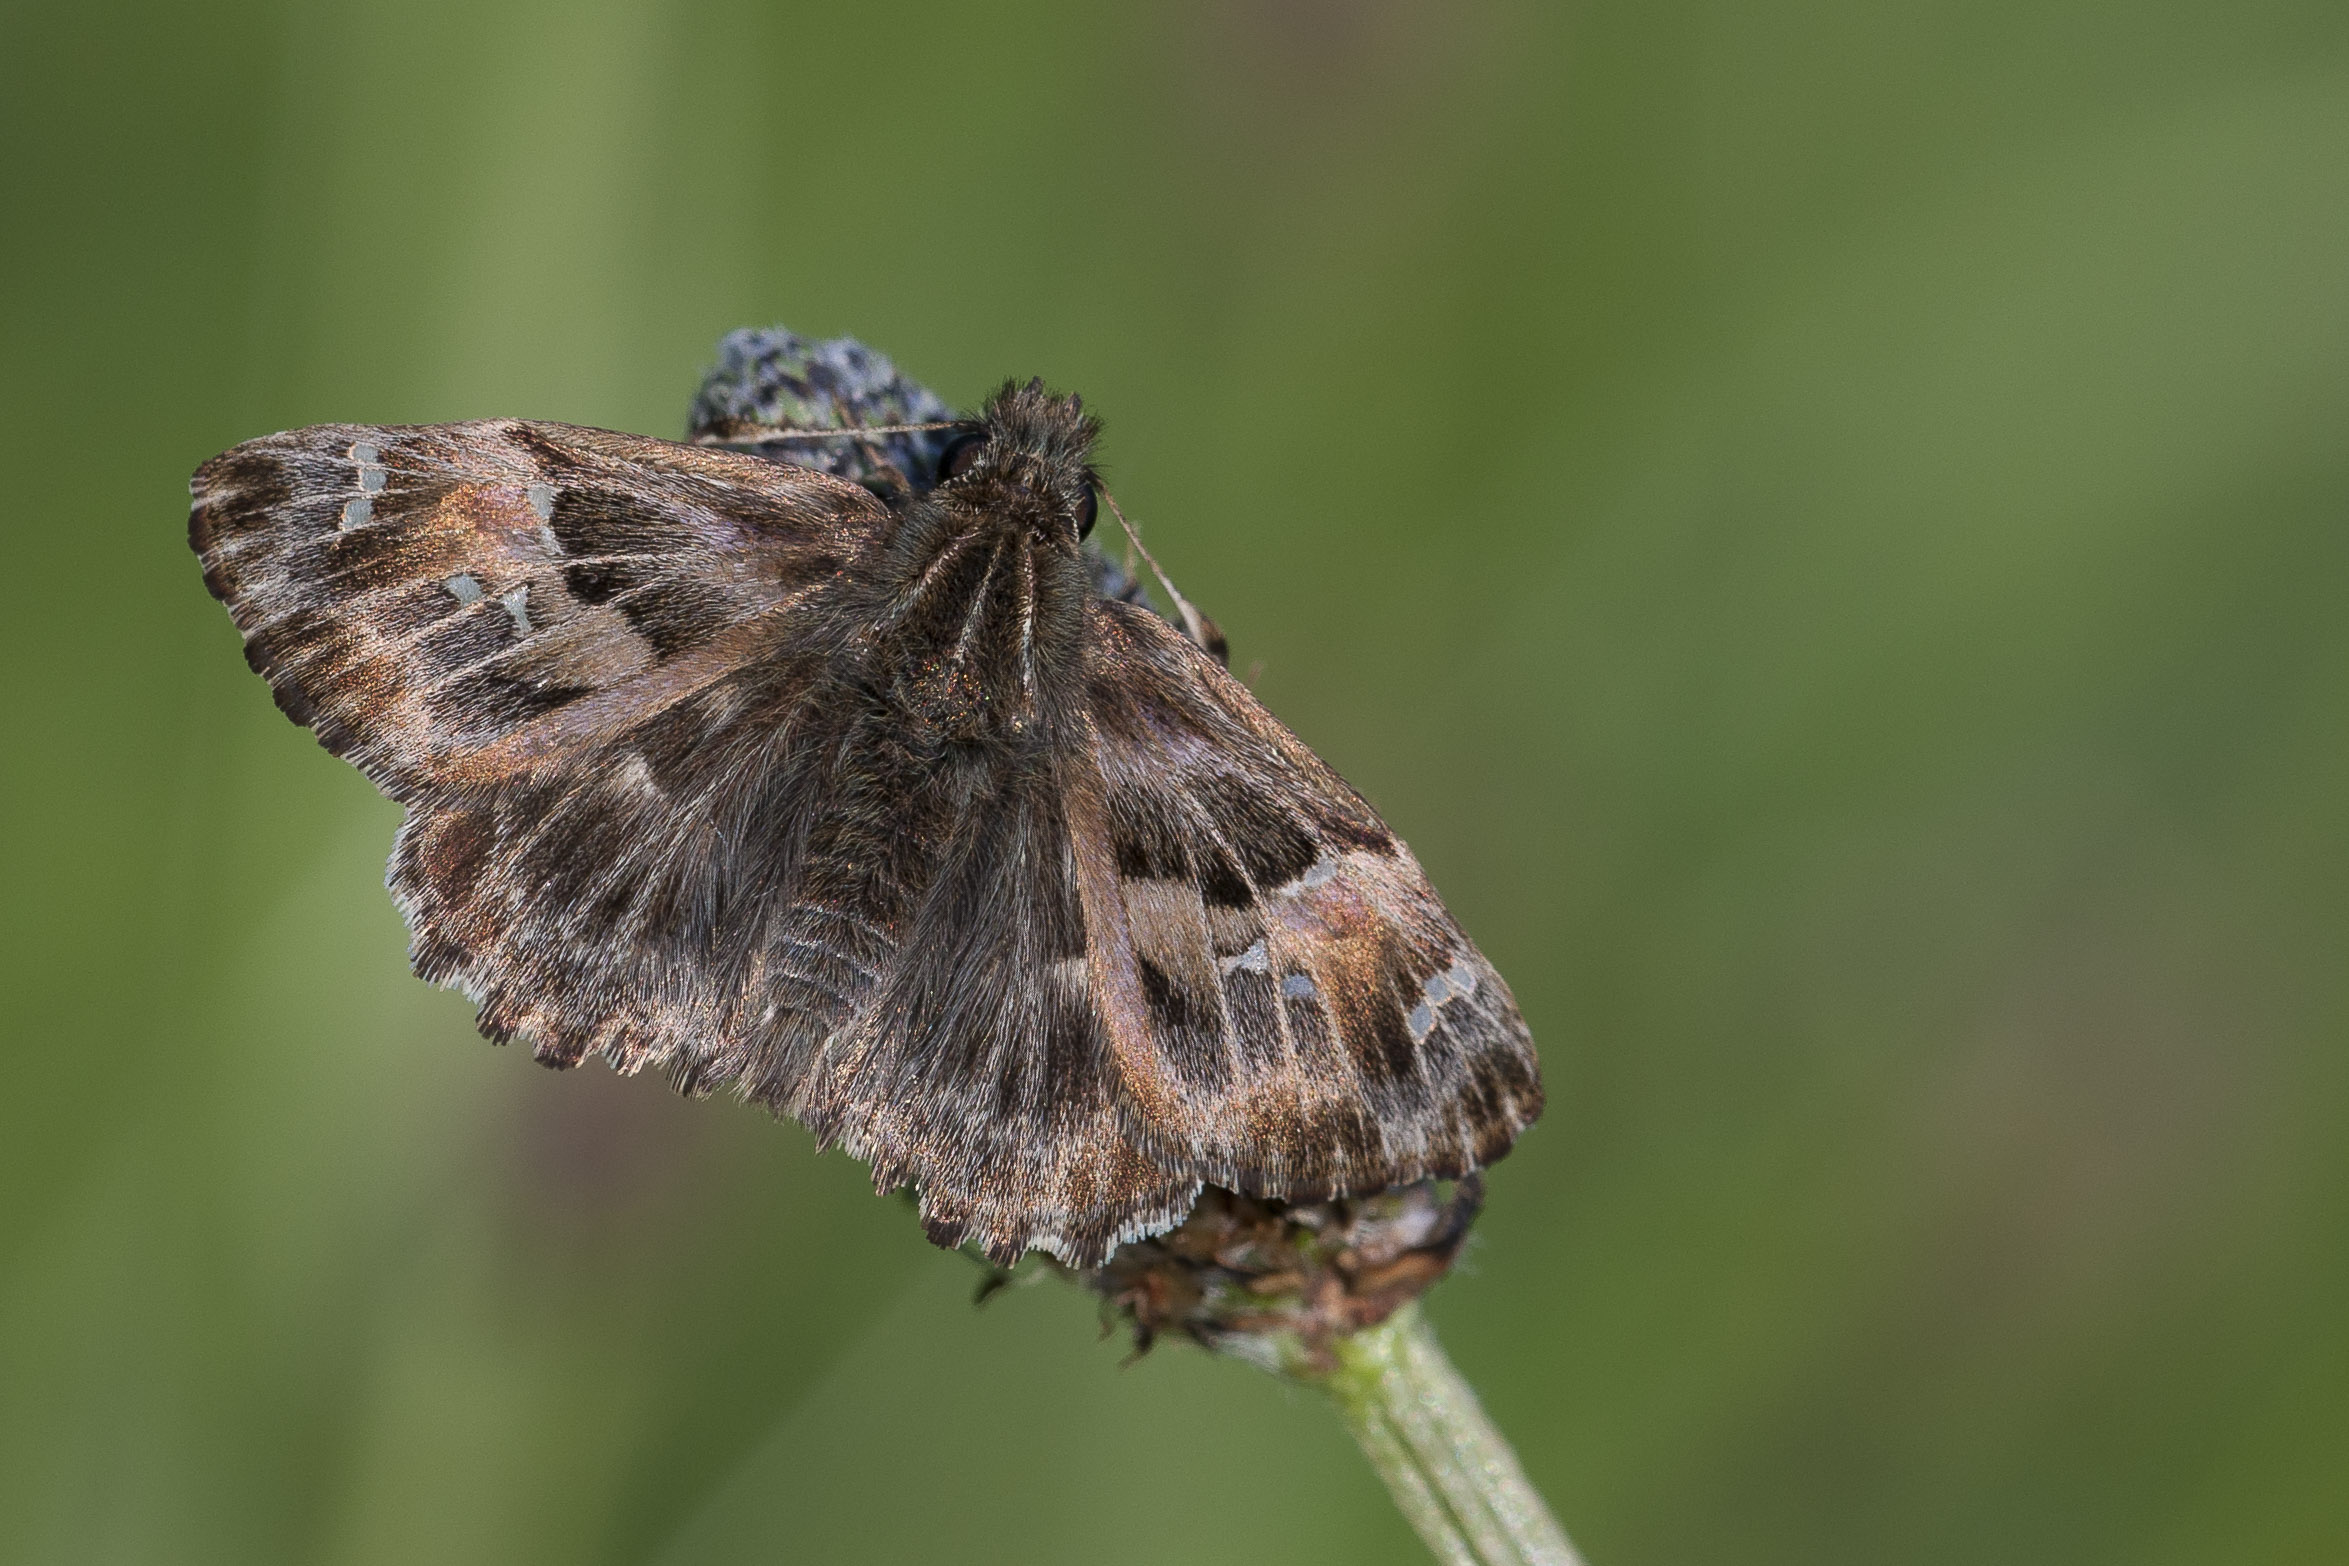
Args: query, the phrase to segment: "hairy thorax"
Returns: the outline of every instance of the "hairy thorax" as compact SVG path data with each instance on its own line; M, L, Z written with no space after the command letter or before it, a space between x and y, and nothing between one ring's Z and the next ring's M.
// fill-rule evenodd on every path
M893 706L938 742L969 744L1047 740L1082 699L1084 625L1091 589L1069 496L1091 482L1079 465L999 431L968 475L906 503L898 525L871 563L868 588L875 596L870 669L887 672L877 683Z

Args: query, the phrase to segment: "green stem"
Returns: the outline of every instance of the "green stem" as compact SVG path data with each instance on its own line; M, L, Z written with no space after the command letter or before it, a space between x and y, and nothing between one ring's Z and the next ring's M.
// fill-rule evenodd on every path
M1406 1517L1444 1566L1583 1566L1579 1557L1468 1385L1445 1355L1416 1303L1339 1343L1339 1368L1327 1383L1362 1447Z

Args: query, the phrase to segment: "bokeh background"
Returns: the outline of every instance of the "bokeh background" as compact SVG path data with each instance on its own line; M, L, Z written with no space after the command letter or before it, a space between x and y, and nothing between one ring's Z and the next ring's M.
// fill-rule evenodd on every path
M1553 1107L1496 1176L1478 1248L1431 1304L1440 1331L1595 1564L2330 1561L2349 1555L2349 13L2334 0L1826 0L800 7L738 0L445 0L8 7L0 17L0 778L5 1058L0 1084L0 1558L29 1562L1417 1561L1422 1556L1326 1407L1177 1345L1123 1371L1083 1298L1051 1283L970 1308L973 1271L794 1126L480 1043L461 1000L413 982L379 874L394 811L276 714L184 547L185 475L233 441L302 423L532 415L673 435L717 335L745 323L859 335L963 405L1009 374L1045 374L1106 414L1114 484L1275 709L1383 807L1518 993L1543 1047Z

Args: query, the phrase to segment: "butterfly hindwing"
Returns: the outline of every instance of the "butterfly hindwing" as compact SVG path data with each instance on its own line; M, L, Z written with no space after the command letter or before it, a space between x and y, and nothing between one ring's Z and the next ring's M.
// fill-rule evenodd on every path
M412 806L394 850L390 883L412 930L414 963L422 977L460 987L479 1003L485 1033L528 1039L541 1059L562 1066L599 1053L626 1071L661 1064L694 1089L749 1078L763 1063L742 1030L745 986L763 985L761 1040L832 1025L857 997L855 987L826 972L828 991L785 987L786 972L762 963L770 927L790 911L776 884L792 872L777 860L757 805L776 785L798 783L800 809L822 808L828 777L806 775L815 747L793 758L780 738L823 723L820 668L777 656L714 681L585 754L567 754L487 785L453 788ZM866 964L889 960L887 952L865 951Z
M794 1076L797 1084L781 1108L873 1164L876 1184L917 1183L926 1227L940 1244L977 1243L1001 1262L1037 1245L1075 1262L1095 1264L1119 1241L1172 1226L1188 1211L1199 1185L1193 1172L1159 1159L1136 1130L1125 1087L1088 980L1088 939L1060 797L1049 775L1005 771L975 789L946 776L915 777L910 769L889 820L901 854L922 859L928 888L906 922L899 960L876 980L869 1005Z

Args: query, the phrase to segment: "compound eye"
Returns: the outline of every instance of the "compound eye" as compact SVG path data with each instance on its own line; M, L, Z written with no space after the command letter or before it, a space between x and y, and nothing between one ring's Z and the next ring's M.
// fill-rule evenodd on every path
M1077 535L1080 541L1088 537L1096 522L1098 509L1097 495L1093 486L1087 483L1075 512Z
M962 476L975 466L986 445L986 434L978 431L968 431L953 437L942 452L938 462L938 482L943 483Z

